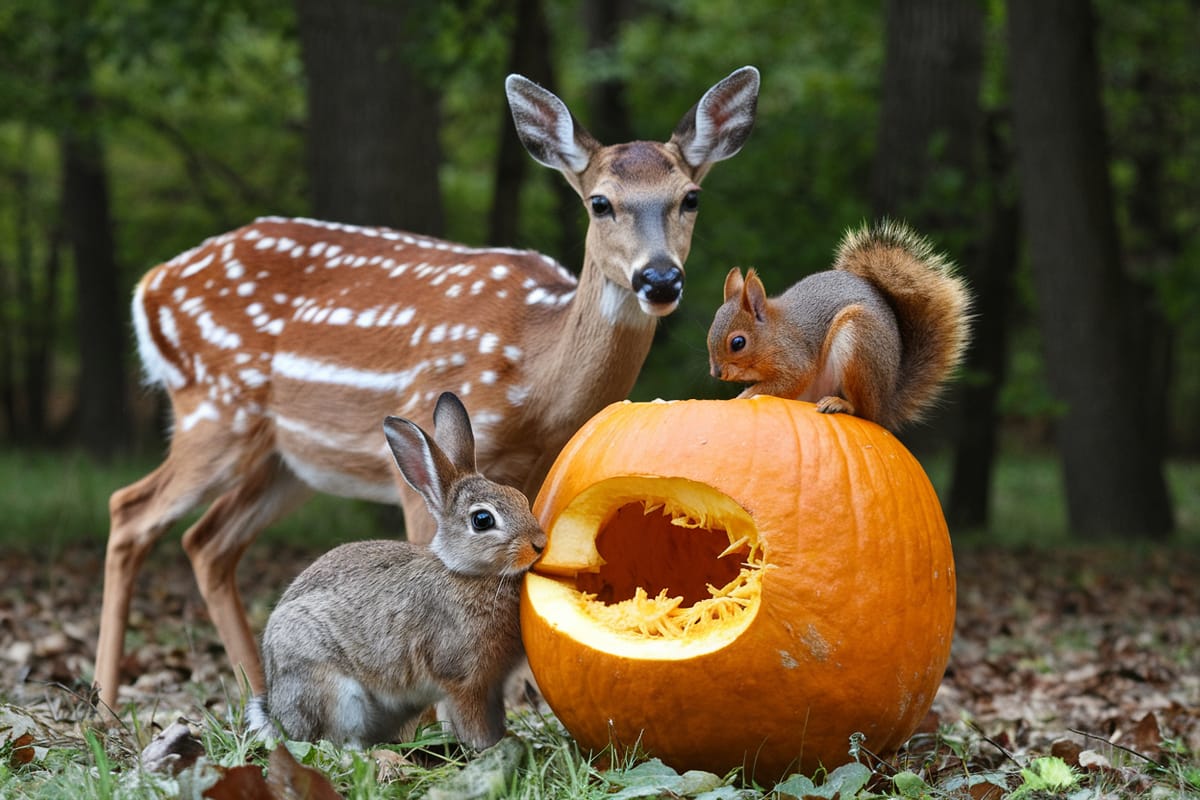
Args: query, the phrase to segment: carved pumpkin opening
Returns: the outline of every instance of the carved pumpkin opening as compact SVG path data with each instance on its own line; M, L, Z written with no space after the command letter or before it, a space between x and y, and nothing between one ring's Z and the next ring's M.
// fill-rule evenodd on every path
M534 571L560 575L568 579L560 582L583 619L623 638L672 639L720 631L724 640L736 636L757 610L766 558L751 516L731 499L706 485L681 478L620 477L600 482L581 493L560 516L550 537L550 546Z
M597 549L605 563L596 572L577 575L576 586L602 603L611 604L634 598L638 587L651 597L665 591L668 596L679 596L686 606L708 598L707 586L723 587L737 577L748 554L748 548L743 542L731 545L726 531L720 528L692 527L686 517L677 518L666 512L666 508L644 501L622 505L602 526L596 538Z

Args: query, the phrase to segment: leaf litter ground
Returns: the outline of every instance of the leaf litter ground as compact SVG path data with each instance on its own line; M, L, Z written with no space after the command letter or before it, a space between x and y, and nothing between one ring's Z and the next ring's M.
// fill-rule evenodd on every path
M1039 756L1056 755L1078 770L1099 771L1121 795L1150 787L1141 763L1167 763L1183 754L1195 770L1200 747L1200 553L1178 549L1003 549L968 546L956 552L959 595L955 642L949 667L929 718L904 752L885 763L872 763L869 740L861 743L860 760L894 782L891 790L905 793L895 773L920 772L920 781L948 786L947 776L974 776L964 796L996 796L1041 775L1035 771L1017 772ZM16 735L29 744L82 743L80 722L90 716L84 679L90 675L100 602L103 549L97 545L77 545L50 558L26 551L5 554L0 602L0 700L8 704L8 725L0 715L0 747L13 754ZM165 728L179 716L199 721L207 710L220 719L237 689L182 553L165 546L147 562L134 600L121 703L135 703L141 717ZM239 575L253 623L260 630L278 593L317 553L262 544L248 553ZM25 723L11 725L16 708Z

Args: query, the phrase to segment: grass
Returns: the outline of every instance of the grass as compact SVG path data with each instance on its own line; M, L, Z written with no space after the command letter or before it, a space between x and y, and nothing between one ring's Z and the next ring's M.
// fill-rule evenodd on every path
M62 548L83 541L104 542L108 529L108 498L112 492L141 478L157 465L150 459L126 460L102 466L78 452L0 451L0 508L4 513L4 525L0 527L0 542L8 547L35 548L51 557ZM317 551L333 543L358 538L393 535L399 530L399 513L377 504L316 495L304 507L265 531L261 540L270 543L284 542ZM178 525L177 536L187 522Z
M1158 764L1115 748L1107 749L1103 769L1083 769L1051 756L1013 758L964 721L913 738L908 750L885 762L857 743L857 761L813 776L794 775L773 786L745 785L738 772L722 776L692 770L682 774L657 761L628 756L615 760L610 752L584 756L555 720L529 712L510 718L510 735L493 749L469 758L439 753L446 741L436 733L422 733L413 741L366 753L319 743L288 742L287 747L295 762L318 771L342 797L358 800L386 800L411 797L464 798L488 796L622 800L645 797L739 800L800 797L881 798L1031 798L1068 797L1074 800L1103 800L1136 794L1164 798L1200 798L1200 765L1185 757ZM135 757L146 736L146 726L132 726L106 737L86 730L76 743L48 748L27 763L16 763L11 743L0 748L0 799L21 797L99 800L151 799L198 796L214 787L231 768L249 764L270 771L268 745L245 737L236 709L223 719L209 715L202 727L203 757L178 775L144 770Z
M987 531L953 531L955 544L989 543L1004 546L1058 546L1076 544L1093 545L1092 539L1074 540L1069 533L1061 470L1057 457L1044 451L1002 455L995 465L992 496L992 520ZM1200 545L1200 461L1172 460L1166 465L1166 478L1174 506L1176 525L1173 544L1189 546ZM944 498L948 489L950 466L948 459L938 456L922 461L940 497Z
M59 548L84 540L103 541L108 529L107 502L112 491L136 480L156 466L152 460L125 461L101 467L79 453L0 451L0 507L5 513L4 525L0 530L0 543L17 548L35 546L52 556ZM955 532L955 543L971 544L980 541L1009 546L1070 544L1058 459L1044 452L1004 456L997 461L993 493L993 519L988 531ZM331 544L352 539L395 535L400 529L399 514L376 504L316 495L305 506L263 533L262 541L318 550ZM1200 545L1200 461L1172 461L1165 469L1177 516L1176 544ZM925 459L925 467L939 493L945 493L950 465L943 457Z

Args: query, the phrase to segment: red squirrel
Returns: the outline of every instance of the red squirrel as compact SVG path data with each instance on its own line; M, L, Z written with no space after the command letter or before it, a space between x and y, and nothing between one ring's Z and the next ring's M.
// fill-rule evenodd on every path
M969 294L950 262L903 222L886 221L847 232L838 249L832 269L809 275L777 297L768 298L761 280L752 268L743 279L740 268L733 268L725 279L723 304L717 311L707 338L712 375L723 380L751 384L739 397L764 394L814 402L822 413L848 413L868 419L894 431L921 419L937 399L945 381L961 360L969 338Z

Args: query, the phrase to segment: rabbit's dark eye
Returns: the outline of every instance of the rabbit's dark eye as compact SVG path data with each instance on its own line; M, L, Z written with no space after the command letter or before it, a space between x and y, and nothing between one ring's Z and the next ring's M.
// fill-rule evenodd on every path
M699 209L700 195L699 190L690 190L685 194L681 205L681 209L686 212L693 212Z
M612 205L608 198L602 195L595 195L590 198L592 213L597 217L610 216L613 212Z
M493 529L496 525L496 521L492 512L480 509L471 513L470 519L471 525L474 531L479 532Z
M738 352L744 349L747 343L745 336L741 335L736 335L730 338L729 346L732 352Z

